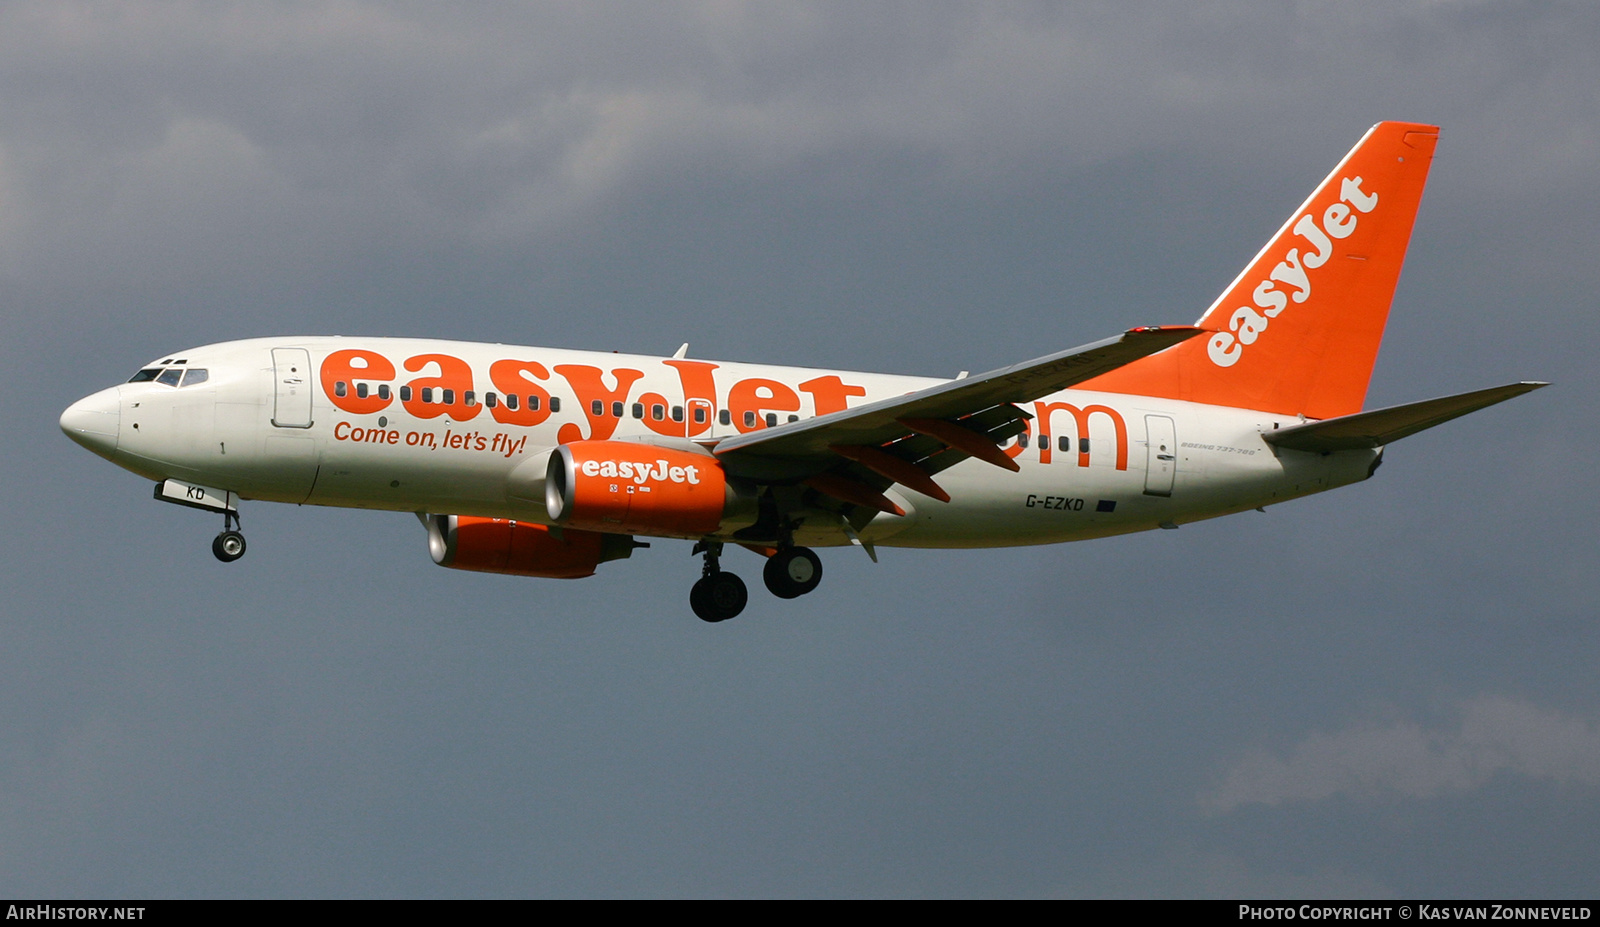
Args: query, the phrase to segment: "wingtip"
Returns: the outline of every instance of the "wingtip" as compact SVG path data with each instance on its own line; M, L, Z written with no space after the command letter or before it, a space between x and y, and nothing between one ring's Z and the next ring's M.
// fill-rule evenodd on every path
M1125 331L1121 337L1125 341L1150 339L1147 344L1161 345L1159 351L1185 342L1200 335L1207 334L1207 330L1193 325L1149 325L1132 328Z
M1125 335L1140 335L1154 333L1182 334L1186 337L1194 337L1207 331L1194 325L1149 325L1136 327L1126 330Z

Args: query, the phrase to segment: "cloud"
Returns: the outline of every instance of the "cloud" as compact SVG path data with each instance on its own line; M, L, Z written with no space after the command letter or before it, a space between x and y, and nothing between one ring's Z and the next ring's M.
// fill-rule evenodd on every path
M1502 774L1566 784L1600 785L1600 728L1584 720L1503 696L1484 696L1465 703L1457 730L1428 730L1414 723L1399 723L1384 727L1360 727L1333 734L1312 733L1283 758L1260 751L1235 764L1215 791L1200 798L1203 809L1224 814L1249 804L1276 805L1344 796L1361 799L1388 796L1426 798L1470 792Z
M0 106L0 268L49 278L105 266L110 280L193 251L190 240L163 252L150 228L118 220L153 212L184 236L201 237L199 267L225 264L213 242L248 241L233 264L279 262L278 273L292 278L348 240L435 253L458 241L512 245L553 229L579 228L621 198L711 178L795 175L836 154L851 168L875 164L968 189L1034 189L1060 172L1168 145L1243 155L1268 144L1325 158L1325 125L1340 142L1379 117L1437 119L1462 132L1486 106L1519 130L1493 126L1517 148L1481 162L1490 179L1545 172L1586 179L1596 164L1594 104L1564 105L1557 125L1527 101L1551 99L1552 86L1593 84L1588 43L1563 16L1412 4L1356 16L1316 2L1266 12L1215 7L880 5L690 3L613 6L392 5L348 0L315 5L159 4L18 4L0 9L0 68L9 89ZM1479 52L1531 30L1540 41L1505 59ZM1422 108L1412 96L1459 84L1472 91ZM1438 49L1394 44L1416 31L1449 37Z

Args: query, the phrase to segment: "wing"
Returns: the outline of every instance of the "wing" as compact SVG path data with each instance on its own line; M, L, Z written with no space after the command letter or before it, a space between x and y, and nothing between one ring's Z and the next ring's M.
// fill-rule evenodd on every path
M1136 328L1115 337L963 379L803 421L758 430L720 441L712 450L730 475L763 483L801 485L845 506L895 513L901 510L881 492L897 482L945 502L950 499L931 477L944 469L974 456L1004 468L1018 469L999 445L1026 430L1030 415L1016 405L1059 391L1199 335L1203 330L1186 326Z

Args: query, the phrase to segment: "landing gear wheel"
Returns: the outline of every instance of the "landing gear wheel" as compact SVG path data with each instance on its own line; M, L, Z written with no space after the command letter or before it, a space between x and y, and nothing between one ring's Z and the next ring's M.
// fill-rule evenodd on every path
M226 530L214 538L212 546L213 552L217 559L225 563L229 563L237 560L243 556L246 550L246 544L244 536L238 530Z
M719 572L711 577L708 599L714 611L722 621L734 617L742 612L748 601L748 591L742 579L733 573Z
M704 577L694 583L691 589L689 599L694 614L705 622L714 622L720 620L713 616L709 601L709 593L710 577Z
M748 591L743 581L734 573L718 572L703 577L691 588L690 603L694 613L704 621L715 623L732 618L741 613L748 601Z
M768 559L763 571L764 584L775 595L781 598L790 599L804 595L816 589L822 577L822 565L819 557L807 547L793 547L781 550Z

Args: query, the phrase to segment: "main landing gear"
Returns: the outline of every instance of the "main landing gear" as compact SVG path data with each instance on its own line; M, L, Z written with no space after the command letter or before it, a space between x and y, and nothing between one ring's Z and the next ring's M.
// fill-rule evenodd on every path
M695 546L694 553L704 553L703 577L692 586L690 593L691 608L698 617L707 622L720 622L736 616L743 610L748 600L748 592L744 583L737 575L721 571L719 563L720 554L723 546L721 542L701 541Z
M789 547L781 549L767 560L762 574L766 587L777 597L787 599L797 598L814 590L820 582L822 575L822 565L819 557L807 547Z
M246 550L246 540L239 529L240 524L237 512L224 512L224 530L215 537L212 544L213 553L219 561L230 563L242 557Z
M693 553L705 555L702 576L690 590L690 604L695 614L706 622L721 622L741 613L748 601L748 593L745 583L735 574L722 571L719 562L723 546L721 542L705 540L696 544ZM764 582L770 592L781 598L792 599L813 591L820 584L822 569L820 558L807 547L784 547L768 558L763 571Z

